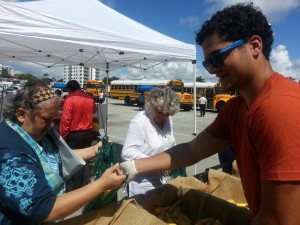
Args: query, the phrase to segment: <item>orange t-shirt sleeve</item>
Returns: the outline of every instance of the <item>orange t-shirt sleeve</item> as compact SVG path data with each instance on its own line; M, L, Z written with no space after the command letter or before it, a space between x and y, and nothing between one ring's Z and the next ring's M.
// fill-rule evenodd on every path
M227 102L222 108L215 119L212 124L209 125L205 130L213 136L217 138L225 140L229 140L231 139L231 135L229 129L226 115L230 114L229 113L230 107L231 102Z

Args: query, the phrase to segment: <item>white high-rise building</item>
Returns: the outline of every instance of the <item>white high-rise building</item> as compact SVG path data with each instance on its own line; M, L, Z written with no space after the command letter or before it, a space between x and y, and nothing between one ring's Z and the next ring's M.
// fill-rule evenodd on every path
M64 69L63 78L63 82L66 83L70 80L77 80L79 83L82 88L86 80L100 80L100 70L98 69L88 67L80 66L65 66Z
M6 69L8 73L10 76L14 76L14 74L13 67L0 64L0 72L3 68Z

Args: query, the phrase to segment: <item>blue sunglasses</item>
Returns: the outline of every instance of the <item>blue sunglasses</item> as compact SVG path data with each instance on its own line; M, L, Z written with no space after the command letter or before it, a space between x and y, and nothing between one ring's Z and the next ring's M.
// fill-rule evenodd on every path
M245 44L245 41L241 39L222 49L214 51L209 54L208 58L203 61L202 63L206 70L209 72L213 69L217 68L223 65L224 61L228 55L229 55L232 50Z

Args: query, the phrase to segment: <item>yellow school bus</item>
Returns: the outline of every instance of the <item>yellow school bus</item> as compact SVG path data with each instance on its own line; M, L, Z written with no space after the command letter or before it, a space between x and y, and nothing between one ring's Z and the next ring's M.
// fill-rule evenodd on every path
M151 85L157 87L161 87L170 86L172 90L176 92L181 101L180 108L186 110L186 111L191 110L193 106L193 102L192 95L183 91L184 83L180 80L145 80L115 80L111 81L110 88L110 97L115 99L119 99L124 101L124 105L129 105L138 104L138 98L140 94L134 90L143 85ZM147 92L145 92L145 99L147 99Z
M102 103L104 100L105 89L105 85L103 81L92 80L87 80L83 86L83 88L85 92L90 94L94 97L95 101Z
M238 95L238 93L236 92L224 92L221 88L221 84L219 83L207 82L196 82L196 105L198 108L199 102L199 98L204 94L207 100L207 109L214 110L218 111L219 112L223 105L230 99ZM194 90L194 83L192 82L185 82L184 85L184 92L189 93L193 96Z

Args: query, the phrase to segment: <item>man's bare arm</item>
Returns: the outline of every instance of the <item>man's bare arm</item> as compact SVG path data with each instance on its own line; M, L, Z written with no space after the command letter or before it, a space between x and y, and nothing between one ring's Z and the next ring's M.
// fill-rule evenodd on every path
M135 166L138 173L142 173L146 172L155 171L171 170L177 168L187 167L196 163L203 159L208 157L231 145L230 141L222 140L214 137L207 132L203 131L195 137L192 141L185 143L179 144L173 147L166 151L151 157L142 159L135 160Z
M260 210L257 216L253 220L252 225L281 225L283 224L296 225L300 224L299 204L300 200L300 182L288 182L262 181L262 198L261 203Z

